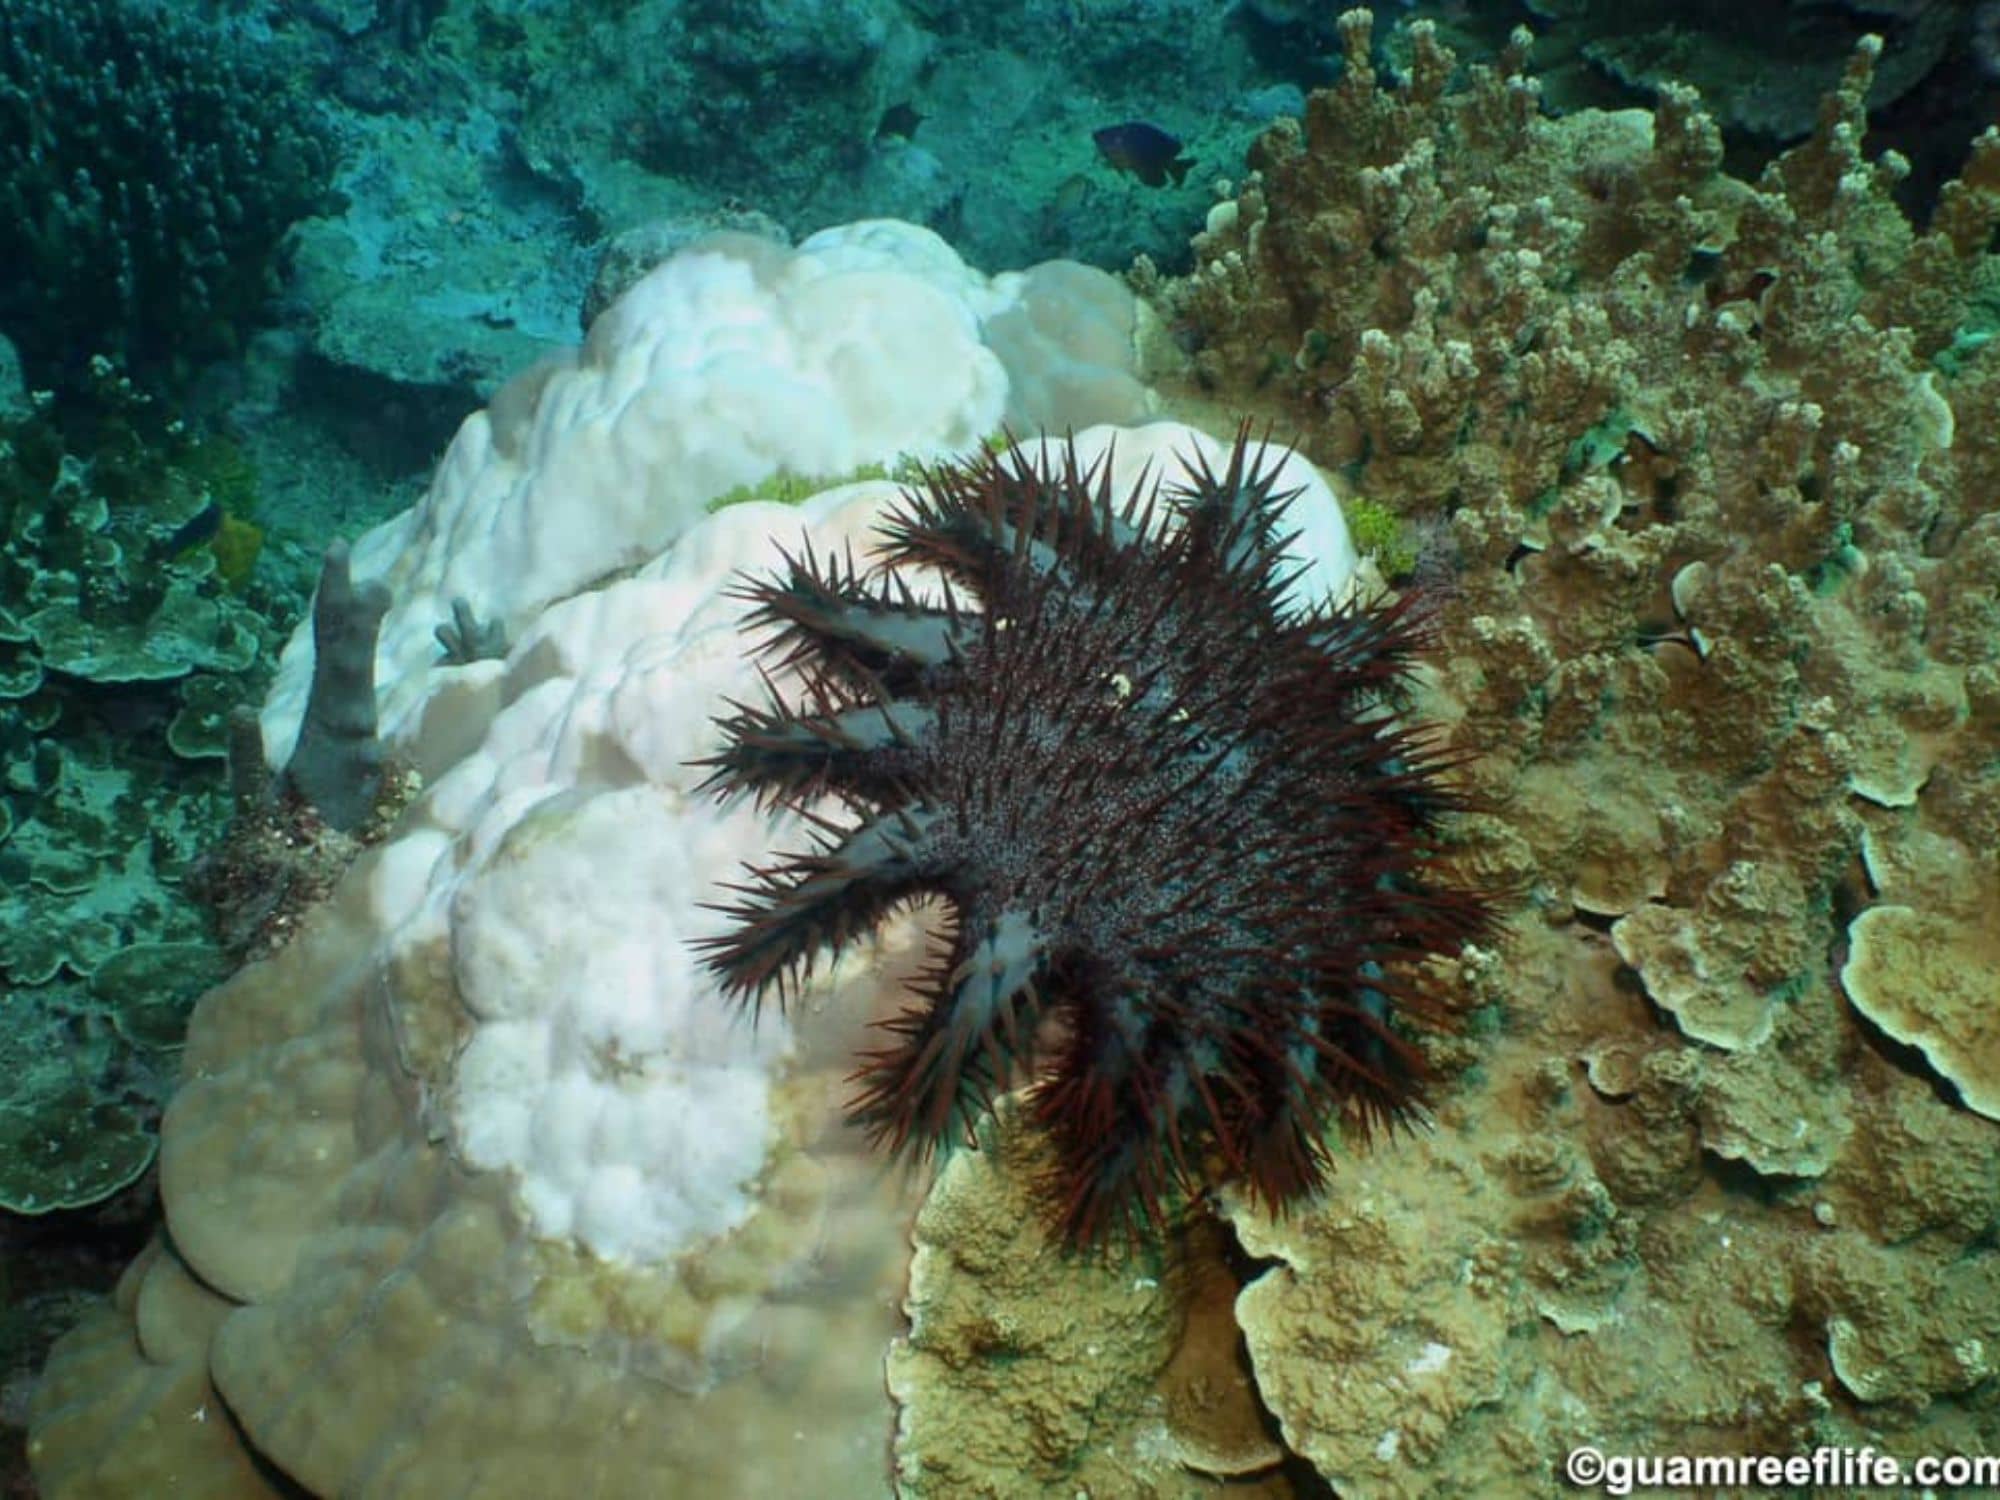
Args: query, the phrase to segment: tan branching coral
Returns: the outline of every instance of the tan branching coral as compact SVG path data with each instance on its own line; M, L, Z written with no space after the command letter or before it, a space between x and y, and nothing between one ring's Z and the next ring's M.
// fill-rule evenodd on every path
M1411 1496L1544 1484L1569 1432L1678 1449L1793 1447L1865 1432L1899 1451L2000 1442L1985 1388L2000 1170L1994 1018L2000 1011L2000 588L2000 351L1973 311L2000 283L2000 131L1982 135L1926 228L1912 227L1888 195L1904 166L1865 147L1863 102L1880 49L1859 47L1812 135L1750 184L1723 174L1718 134L1689 90L1666 86L1653 113L1541 115L1525 40L1451 90L1455 62L1422 23L1409 29L1407 77L1377 75L1367 12L1343 17L1347 75L1258 145L1251 174L1210 216L1194 275L1165 289L1196 399L1279 402L1313 455L1420 530L1447 536L1441 658L1427 697L1495 811L1463 825L1472 864L1524 872L1531 900L1474 992L1502 1036L1442 1108L1440 1136L1352 1163L1318 1214L1278 1227L1235 1213L1245 1244L1284 1263L1242 1299L1259 1386L1292 1445L1336 1484ZM1551 1191L1601 1206L1590 1259L1535 1237L1535 1207ZM1666 1401L1645 1373L1663 1359L1708 1372ZM1314 1383L1306 1350L1340 1349L1344 1380ZM1478 1267L1485 1312L1446 1267Z

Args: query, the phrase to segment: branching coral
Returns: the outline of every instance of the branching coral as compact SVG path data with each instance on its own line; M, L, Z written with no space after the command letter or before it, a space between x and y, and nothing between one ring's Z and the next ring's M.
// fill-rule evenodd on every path
M806 674L797 699L736 713L715 780L791 806L830 791L858 816L852 825L823 820L820 846L757 871L712 959L730 989L753 1000L784 988L819 949L842 950L915 895L940 894L954 911L951 946L862 1068L857 1117L892 1147L922 1150L961 1137L998 1090L1034 1077L1033 1114L1057 1139L1062 1228L1077 1241L1138 1215L1158 1224L1170 1189L1198 1186L1208 1150L1273 1206L1310 1193L1325 1176L1327 1124L1404 1118L1417 1098L1418 1053L1389 1022L1391 1007L1429 1014L1434 1000L1410 975L1414 960L1455 950L1488 924L1484 900L1436 881L1425 866L1443 812L1456 806L1435 754L1385 715L1423 633L1407 609L1367 605L1290 607L1278 466L1242 433L1219 472L1198 460L1182 485L1113 495L1107 461L1014 455L936 471L887 526L887 575L875 580L808 553L746 594L786 666ZM920 603L907 578L914 569L943 575L942 599Z
M1858 47L1811 136L1749 184L1723 173L1718 134L1689 89L1665 86L1652 113L1543 115L1525 41L1453 89L1456 62L1422 25L1410 29L1407 78L1375 71L1366 12L1348 13L1346 76L1258 146L1254 174L1212 213L1197 275L1167 289L1206 400L1258 387L1294 414L1306 449L1388 510L1451 535L1458 559L1426 711L1444 720L1496 810L1476 821L1477 864L1522 872L1545 920L1517 925L1489 979L1503 1034L1438 1111L1469 1132L1460 1166L1448 1133L1370 1158L1364 1172L1409 1175L1369 1203L1275 1226L1239 1210L1245 1241L1289 1268L1244 1298L1260 1385L1293 1442L1332 1481L1385 1494L1535 1490L1572 1439L1687 1451L1882 1439L1899 1452L1992 1445L1991 1405L1975 1394L2000 1324L1965 1292L1994 1275L1989 1226L2000 1219L2000 1133L1973 1111L1991 1097L1991 860L2000 795L1993 624L1996 354L1977 319L2000 276L2000 132L1982 134L1926 227L1895 210L1901 159L1864 150L1864 107L1879 48ZM1438 1284L1478 1268L1478 1318L1456 1323L1406 1278L1361 1269L1353 1236L1373 1219L1439 1247ZM1408 1339L1449 1350L1416 1417L1351 1395L1397 1385ZM1705 1378L1663 1404L1641 1371L1677 1345ZM1478 1182L1533 1160L1498 1202L1446 1193L1441 1170ZM1528 1232L1547 1197L1594 1202L1555 1238ZM1384 1360L1332 1388L1320 1378L1329 1346ZM1885 1151L1884 1131L1949 1145ZM1950 1213L1921 1208L1950 1181ZM1936 1072L1970 1109L1940 1103Z
M291 223L312 210L324 191L333 156L309 112L296 108L275 74L235 38L131 0L20 0L0 12L0 256L15 270L0 287L0 313L41 380L72 380L82 357L101 354L146 371L163 372L231 347L266 298L280 238Z

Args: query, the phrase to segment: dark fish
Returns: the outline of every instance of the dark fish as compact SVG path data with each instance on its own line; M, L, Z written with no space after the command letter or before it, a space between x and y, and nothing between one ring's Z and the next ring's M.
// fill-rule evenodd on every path
M208 503L166 537L154 543L151 551L154 561L170 560L213 539L219 533L223 519L223 508L212 498Z
M1148 186L1163 187L1170 176L1177 187L1183 183L1187 172L1195 163L1193 158L1180 155L1182 143L1178 138L1144 121L1130 121L1094 131L1093 139L1101 155L1116 170L1129 173Z
M883 112L875 133L875 139L879 141L888 137L912 138L923 117L908 100L891 106Z

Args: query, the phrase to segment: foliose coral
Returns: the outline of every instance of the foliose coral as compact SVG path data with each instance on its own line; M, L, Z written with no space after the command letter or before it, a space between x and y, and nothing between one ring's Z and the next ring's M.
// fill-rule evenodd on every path
M1436 1010L1413 965L1455 951L1489 923L1485 900L1436 881L1424 865L1452 796L1438 757L1388 714L1422 632L1406 607L1287 603L1286 503L1273 455L1240 432L1219 472L1195 458L1182 481L1113 494L1108 461L1080 465L1073 447L934 469L888 524L883 576L807 552L745 594L774 651L804 678L798 697L732 716L715 782L794 807L830 792L856 816L850 824L822 818L819 846L757 870L710 960L731 991L755 1001L784 989L820 949L842 950L918 894L940 895L953 911L951 944L861 1067L856 1117L881 1141L920 1152L961 1138L998 1091L1033 1078L1032 1113L1057 1139L1060 1223L1079 1242L1133 1217L1160 1224L1172 1189L1198 1189L1209 1152L1272 1206L1300 1198L1323 1180L1329 1123L1380 1124L1407 1116L1417 1098L1420 1057L1389 1015ZM917 569L942 575L942 597L920 602L908 581Z
M42 399L18 420L0 421L0 981L9 1015L3 1062L12 1084L0 1117L0 1208L36 1214L93 1203L130 1185L149 1164L186 1012L222 965L183 873L222 826L221 725L230 708L253 694L273 636L268 617L292 604L263 577L233 585L218 575L216 520L254 499L254 479L231 444L163 419L156 406L100 360L89 373L89 419Z
M258 667L273 639L268 617L291 609L291 598L256 581L246 593L223 582L211 547L196 539L217 517L250 504L254 481L229 444L163 420L154 405L100 359L92 376L90 422L64 422L47 406L20 422L0 424L0 701L11 710L0 737L0 856L9 866L0 971L17 983L39 984L65 965L82 977L126 935L167 941L195 936L199 925L172 887L172 872L217 824L222 779L216 773L228 709L258 686Z

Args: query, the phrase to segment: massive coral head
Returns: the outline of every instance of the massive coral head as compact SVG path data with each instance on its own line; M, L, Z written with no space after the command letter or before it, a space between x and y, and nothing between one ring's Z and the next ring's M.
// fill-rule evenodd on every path
M1155 473L1114 494L1110 452L1086 464L1071 443L932 469L886 521L884 560L874 572L805 550L742 591L771 654L798 684L762 706L734 705L711 784L799 809L818 830L815 846L749 872L708 959L728 990L753 1004L785 992L820 954L841 950L908 901L939 896L953 914L941 953L860 1067L853 1116L891 1150L921 1155L964 1138L1000 1090L1031 1083L1031 1116L1052 1135L1061 1177L1050 1194L1064 1234L1075 1243L1162 1221L1174 1196L1200 1188L1216 1166L1276 1206L1315 1190L1327 1172L1326 1133L1337 1120L1368 1127L1411 1115L1424 1070L1397 1017L1442 1010L1414 974L1425 957L1454 952L1490 924L1490 902L1432 873L1440 819L1459 805L1439 760L1394 712L1424 630L1419 614L1396 602L1287 604L1296 573L1279 454L1244 431L1219 466L1195 458L1173 482Z

